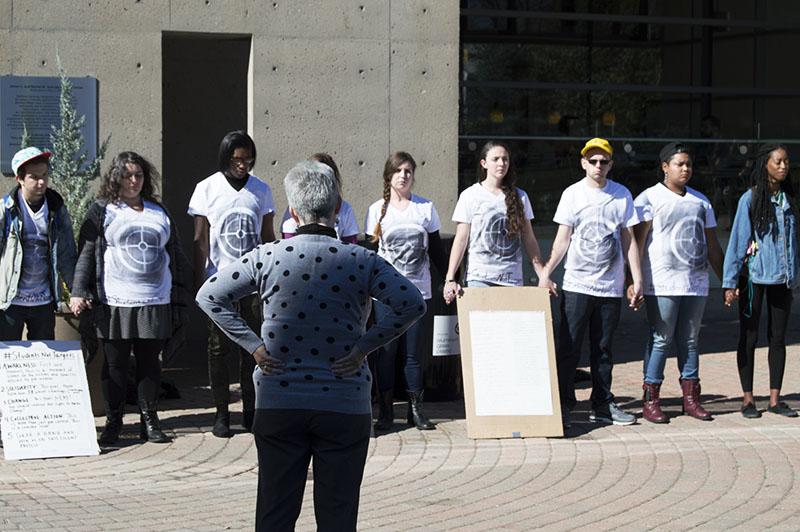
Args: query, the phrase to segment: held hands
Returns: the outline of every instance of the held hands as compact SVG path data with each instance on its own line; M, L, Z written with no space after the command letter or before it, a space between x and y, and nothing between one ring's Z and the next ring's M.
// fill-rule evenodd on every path
M740 293L738 288L734 289L729 287L728 289L724 289L723 294L723 300L726 307L731 307L735 300L739 297Z
M339 359L332 363L331 369L335 376L340 377L350 376L356 374L360 369L367 355L361 351L358 347L354 347L347 356Z
M633 309L634 311L638 311L644 302L643 292L642 288L641 283L634 282L633 284L629 285L626 291L626 296L629 301L629 307Z
M252 354L258 366L265 375L279 375L284 373L285 369L285 362L277 358L271 356L267 354L265 346L262 344Z
M453 280L445 282L443 289L443 297L445 301L448 305L454 301L458 295L462 295L462 288L459 283Z
M72 296L69 302L69 307L75 316L79 316L83 310L91 309L92 305L91 301L85 298Z
M542 288L547 288L550 295L554 297L558 297L557 287L558 288L557 284L550 279L548 275L540 278L539 281L538 286Z

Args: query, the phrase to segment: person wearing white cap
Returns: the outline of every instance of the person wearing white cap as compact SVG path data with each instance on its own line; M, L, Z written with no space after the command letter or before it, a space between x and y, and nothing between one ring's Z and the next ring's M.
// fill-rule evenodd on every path
M55 305L61 298L62 281L71 289L77 254L71 221L62 197L48 186L50 153L35 147L28 147L17 152L12 159L12 168L17 184L4 198L0 215L0 276L0 341L21 340L23 328L27 327L27 340L43 340L54 339L55 321Z
M631 194L625 187L606 178L613 165L613 150L607 139L595 138L588 141L581 151L581 165L585 173L583 179L565 188L553 219L559 226L553 243L551 255L540 276L539 286L554 290L555 286L549 276L566 255L556 347L559 384L564 428L570 427L570 411L575 407L575 376L586 327L590 328L590 360L592 385L590 421L627 426L636 422L635 416L620 409L615 403L611 392L613 361L611 346L614 331L618 325L625 282L625 260L629 264L633 283L628 295L631 308L638 308L643 302L641 269L633 228L638 222Z

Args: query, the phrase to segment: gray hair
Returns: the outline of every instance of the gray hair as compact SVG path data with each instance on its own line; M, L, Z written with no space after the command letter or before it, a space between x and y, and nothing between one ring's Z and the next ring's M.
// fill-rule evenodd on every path
M313 223L323 223L333 221L340 197L339 186L332 169L325 164L315 161L303 161L295 165L284 178L284 186L289 206L296 211L297 215L304 224Z

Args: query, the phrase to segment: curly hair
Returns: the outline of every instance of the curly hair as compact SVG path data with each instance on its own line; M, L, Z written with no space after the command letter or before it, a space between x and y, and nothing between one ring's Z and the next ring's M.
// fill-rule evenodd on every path
M383 204L381 210L381 214L372 232L371 242L375 243L379 241L382 235L381 222L385 216L391 196L391 182L393 174L397 171L402 164L407 163L411 165L412 171L416 170L416 163L412 156L408 153L403 151L398 151L391 154L386 160L383 173Z
M771 203L772 192L769 192L767 163L772 153L778 150L788 151L783 144L763 144L759 149L750 176L752 191L752 196L749 214L752 226L755 233L762 238L768 233L776 222L775 211ZM786 177L780 184L780 188L784 193L792 211L797 216L797 208L795 204L795 193L788 171ZM773 238L777 238L777 232L772 233Z
M98 198L103 199L109 202L115 202L119 200L122 186L122 182L127 176L126 164L134 164L140 166L144 175L142 189L140 194L143 199L150 201L158 201L155 188L156 186L154 181L159 178L159 174L153 165L147 160L136 152L130 151L124 151L115 156L109 169L103 176L98 194Z
M508 238L513 238L519 235L524 221L524 216L522 202L516 189L516 176L509 158L509 164L507 172L501 184L501 189L505 195L506 213L507 220L506 229ZM480 163L485 160L490 150L496 147L500 147L506 150L510 154L508 147L504 144L496 141L490 140L483 147L480 152L477 168L477 182L479 183L486 179L487 171Z

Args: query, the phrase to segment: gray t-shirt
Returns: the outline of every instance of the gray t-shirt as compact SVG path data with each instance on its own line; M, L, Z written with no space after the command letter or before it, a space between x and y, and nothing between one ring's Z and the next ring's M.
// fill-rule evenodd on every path
M371 411L370 399L371 375L366 361L357 375L342 378L334 376L330 368L332 362L349 354L353 346L359 346L362 352L369 353L399 336L425 312L425 303L418 289L373 251L323 235L300 234L291 239L261 245L208 279L196 296L198 304L230 338L252 354L263 343L269 355L286 362L285 373L273 376L266 375L257 367L254 372L256 388L256 409L309 409L352 414L365 414ZM251 293L255 288L262 302L263 320L260 335L254 333L234 309L233 302ZM366 331L366 322L371 306L371 297L387 305L394 311Z

